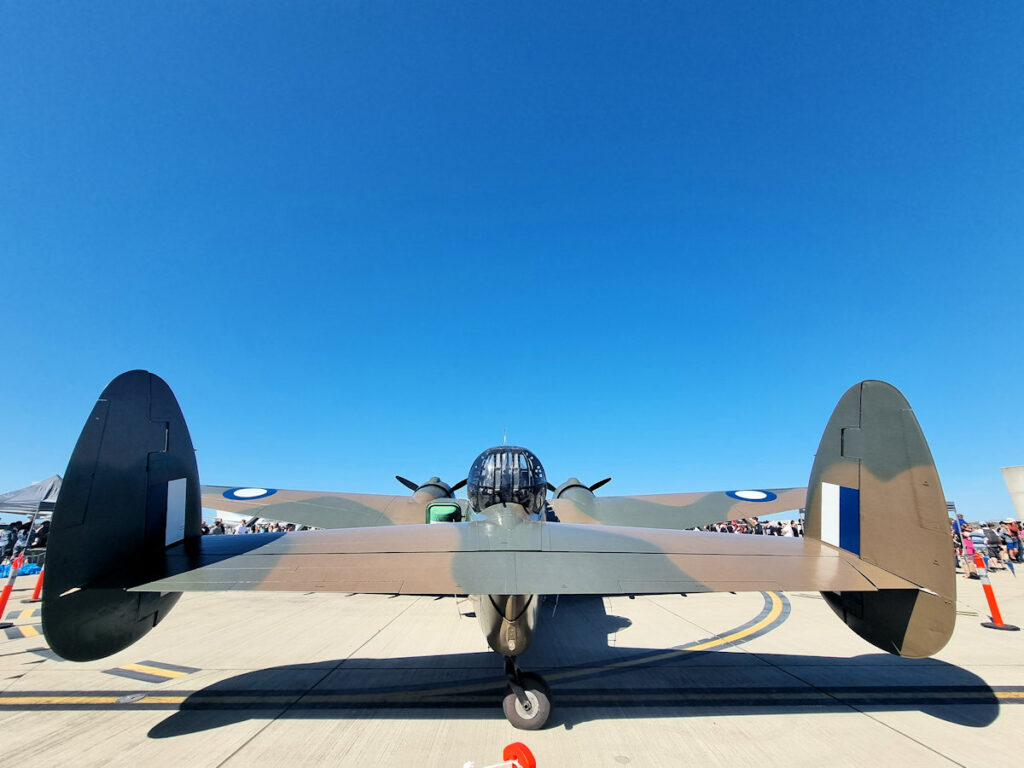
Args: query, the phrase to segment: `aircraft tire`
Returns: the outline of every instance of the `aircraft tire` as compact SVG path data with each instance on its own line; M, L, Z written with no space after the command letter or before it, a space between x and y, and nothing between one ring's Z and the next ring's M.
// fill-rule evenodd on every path
M506 695L503 701L503 708L506 718L515 728L523 730L537 730L543 728L549 718L551 710L550 692L546 684L540 676L531 673L527 673L522 676L521 684L531 705L530 711L526 711L520 703L515 693L510 690Z

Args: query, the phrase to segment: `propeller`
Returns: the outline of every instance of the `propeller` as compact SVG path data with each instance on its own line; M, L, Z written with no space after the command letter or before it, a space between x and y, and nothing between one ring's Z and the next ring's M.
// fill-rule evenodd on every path
M464 479L451 486L441 480L436 476L432 477L422 484L418 484L411 480L397 474L395 478L404 486L415 493L421 489L430 488L435 488L441 491L440 497L446 496L453 497L455 492L463 487L467 484L468 480Z
M395 478L403 485L409 489L415 492L419 488L418 484L402 476L396 475Z

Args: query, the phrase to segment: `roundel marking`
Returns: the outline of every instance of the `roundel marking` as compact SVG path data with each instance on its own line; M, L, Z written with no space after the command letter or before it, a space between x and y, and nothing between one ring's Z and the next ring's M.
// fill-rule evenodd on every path
M750 490L727 491L726 495L732 498L744 501L755 502L769 502L777 499L777 495L769 491L761 490Z
M251 500L263 498L275 494L277 489L253 488L233 488L222 492L224 497L231 500Z

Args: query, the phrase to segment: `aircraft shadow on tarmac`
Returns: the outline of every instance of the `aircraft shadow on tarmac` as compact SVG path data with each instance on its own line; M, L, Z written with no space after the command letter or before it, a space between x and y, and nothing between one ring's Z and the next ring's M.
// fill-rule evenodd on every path
M740 716L779 713L920 711L956 724L983 727L993 722L1000 711L996 692L974 673L935 659L906 659L879 652L853 658L729 651L729 644L712 651L631 648L613 645L616 631L631 624L628 618L608 615L601 597L562 597L552 617L552 602L542 607L541 625L530 650L519 659L523 668L542 673L552 687L553 711L549 726L571 726L589 720L640 717ZM489 650L481 652L394 658L356 658L276 667L240 674L191 693L173 714L149 730L150 738L166 738L210 729L254 718L315 719L352 717L413 718L479 717L482 710L503 718L500 702L506 691L501 658Z

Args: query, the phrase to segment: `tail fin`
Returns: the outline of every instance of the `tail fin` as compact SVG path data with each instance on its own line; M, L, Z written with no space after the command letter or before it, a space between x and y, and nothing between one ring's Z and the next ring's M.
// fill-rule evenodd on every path
M944 646L952 633L955 616L955 574L947 508L937 471L917 419L901 392L882 381L864 381L849 389L839 401L821 439L808 483L805 534L855 554L864 560L918 584L921 590L822 593L835 612L861 637L885 651L907 657L931 656Z
M174 395L162 378L138 369L118 376L106 386L86 423L71 458L55 508L49 539L42 607L43 630L51 649L64 658L81 662L105 657L134 643L160 621L181 595L124 591L162 572L166 547L181 542L196 543L200 535L201 507L197 466L189 433Z

